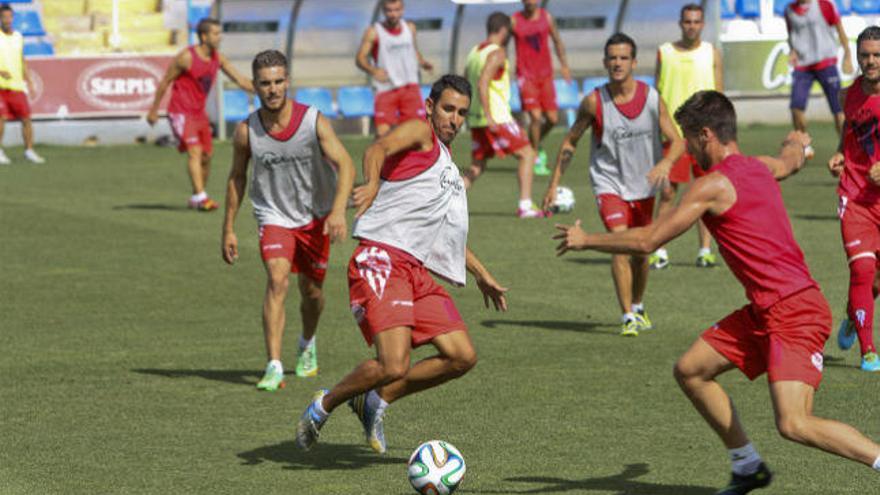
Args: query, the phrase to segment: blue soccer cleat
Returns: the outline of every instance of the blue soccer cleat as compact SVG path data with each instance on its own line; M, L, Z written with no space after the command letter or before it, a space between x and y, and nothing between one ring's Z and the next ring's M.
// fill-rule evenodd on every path
M840 324L838 331L837 339L838 345L841 350L848 350L853 346L856 339L857 333L855 326L848 318L844 318Z
M880 372L880 357L877 353L873 352L868 352L862 356L860 369L864 371L871 372Z

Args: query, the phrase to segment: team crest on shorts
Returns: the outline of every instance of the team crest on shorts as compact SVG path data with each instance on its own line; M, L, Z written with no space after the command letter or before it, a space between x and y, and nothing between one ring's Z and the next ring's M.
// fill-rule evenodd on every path
M812 364L818 371L822 372L823 368L824 358L822 353L818 352L812 354L811 358Z
M378 298L382 298L392 267L390 256L385 250L375 247L370 247L360 252L356 257L355 260L361 278L367 281L369 285Z

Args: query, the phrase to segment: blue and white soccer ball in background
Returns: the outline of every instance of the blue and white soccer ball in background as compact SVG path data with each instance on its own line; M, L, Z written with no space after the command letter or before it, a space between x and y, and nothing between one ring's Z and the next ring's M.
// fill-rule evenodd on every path
M443 441L433 440L421 444L413 453L408 462L408 475L410 482L417 492L423 495L446 495L454 492L463 478L466 470L465 462L460 452L452 445Z
M555 203L551 206L553 213L567 213L573 211L575 204L575 197L573 192L570 188L563 186L558 186L556 189L556 198Z

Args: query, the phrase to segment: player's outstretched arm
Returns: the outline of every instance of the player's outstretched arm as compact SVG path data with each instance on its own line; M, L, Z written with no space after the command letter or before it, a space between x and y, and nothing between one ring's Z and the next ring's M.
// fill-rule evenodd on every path
M774 157L764 155L756 157L767 166L777 180L782 180L800 170L805 162L805 148L810 145L811 139L809 135L801 131L791 131L783 142L778 156Z
M379 189L381 169L387 157L404 150L415 148L426 151L433 149L433 135L427 122L419 119L414 119L405 122L396 127L388 134L374 142L366 149L363 159L363 172L365 184L355 188L353 196L356 209L355 218L359 217L369 208Z
M666 183L670 172L675 162L682 156L685 151L685 143L674 124L665 104L661 99L659 103L659 127L666 141L670 143L669 149L667 153L652 169L648 174L649 181L656 186L659 187Z
M354 179L354 171L353 160L335 133L329 120L324 116L319 114L317 125L317 136L324 156L337 165L337 186L331 211L325 222L324 229L324 234L330 236L331 242L337 242L344 238L347 230L345 212L348 199L351 193Z
M550 29L549 34L553 41L557 57L560 63L560 73L567 82L572 82L571 73L569 65L567 61L565 46L558 31L557 25L553 16L547 13Z
M721 213L735 202L735 193L728 179L721 174L713 173L699 179L686 191L679 204L647 226L613 233L603 233L589 234L584 231L579 220L573 226L556 224L557 232L553 239L560 241L556 248L558 257L572 250L592 250L616 254L647 255L685 232L706 212Z
M853 69L852 56L849 44L849 40L841 20L838 17L838 21L835 25L835 28L838 35L839 42L844 51L843 56L842 65L843 73L847 74L851 74L855 71Z
M490 299L496 310L507 311L507 303L505 293L509 290L501 286L494 278L471 250L466 247L466 265L467 269L475 278L478 287L483 294L485 307L489 308Z
M388 77L384 70L371 64L369 59L372 48L377 38L377 34L374 27L370 26L365 31L355 59L356 66L374 79L381 82L388 82Z
M240 122L236 127L233 140L233 161L227 183L227 192L225 202L225 211L221 247L223 260L229 264L233 264L238 257L238 243L234 228L234 221L244 195L247 178L247 170L250 157L250 151L248 139L248 126L246 122Z
M192 60L189 50L184 49L178 54L169 66L158 86L153 103L146 117L148 123L152 126L158 121L158 113L161 102L171 84L186 70L191 66Z
M411 21L407 21L408 26L411 31L413 39L413 45L416 53L418 64L420 68L429 72L432 72L434 67L432 63L424 58L418 46L417 37L417 33L415 24Z
M837 151L835 153L829 160L828 165L829 171L833 177L839 177L843 170L845 165L844 148L844 138L846 134L847 122L846 119L842 125ZM840 91L838 96L840 102L841 108L845 108L846 95L848 88L845 88Z
M541 207L546 211L556 202L556 190L562 177L574 156L577 144L588 128L594 124L597 104L595 91L583 98L575 121L564 138L557 153L554 169Z
M246 91L253 94L255 91L252 79L245 76L238 71L225 55L219 53L219 58L221 70L236 84L241 88Z

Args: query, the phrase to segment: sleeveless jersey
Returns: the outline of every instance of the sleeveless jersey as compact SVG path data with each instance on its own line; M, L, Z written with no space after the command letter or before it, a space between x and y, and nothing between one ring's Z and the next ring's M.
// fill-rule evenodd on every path
M419 73L418 58L415 46L414 37L406 21L400 20L401 31L397 34L393 34L380 22L373 24L377 34L377 44L375 56L375 62L378 67L384 69L389 78L389 82L371 81L376 92L382 92L413 84L419 84Z
M472 89L471 107L468 116L468 124L470 128L487 127L487 119L479 95L479 81L489 55L501 48L497 45L489 43L475 46L471 51L466 61L465 74L471 85ZM488 89L489 103L491 113L496 123L501 124L508 123L514 120L511 113L509 101L510 97L509 63L506 59L503 66L490 80Z
M528 21L520 10L512 15L513 25L513 34L515 42L517 62L516 67L516 73L517 77L531 80L549 78L553 77L553 68L549 45L550 22L547 12L540 7L537 11L536 19Z
M872 165L880 160L880 134L878 134L878 122L880 122L880 95L867 95L862 88L863 77L859 76L847 90L844 105L846 122L843 139L843 151L845 159L845 166L840 178L838 193L849 200L864 204L876 204L880 199L880 188L868 180L868 174Z
M16 91L25 91L26 87L24 79L22 60L23 52L23 38L20 32L14 30L10 35L0 31L0 70L5 70L11 75L10 79L0 78L0 89Z
M206 113L206 100L217 74L220 64L218 52L214 52L210 61L205 61L198 55L194 46L188 47L192 60L190 68L182 73L174 82L172 88L172 93L167 112L188 115L202 115Z
M331 210L336 191L337 177L336 170L323 156L317 135L316 125L319 112L313 107L293 102L293 113L288 129L292 135L286 140L280 140L266 132L257 110L248 117L249 144L254 165L250 194L255 218L259 225L275 225L287 228L303 227L316 219L325 217Z
M789 41L798 54L798 67L807 67L831 59L837 60L837 42L827 19L823 14L820 2L827 2L826 8L830 7L836 10L832 3L825 0L815 0L797 9L806 9L801 13L795 12L794 3L788 5L785 10L785 17L789 33Z
M647 178L647 174L662 157L661 135L659 125L659 96L655 89L648 86L641 82L636 83L641 86L641 91L647 91L647 97L638 115L631 119L622 113L615 104L606 84L597 89L597 99L602 111L601 136L594 137L590 160L590 174L594 194L614 194L626 201L638 200L653 197L655 193Z
M700 90L715 90L714 49L712 44L704 41L695 50L683 51L677 50L672 42L665 43L659 47L661 66L657 88L666 105L670 115L674 115L675 111L691 96Z
M464 285L466 278L466 247L468 228L467 198L462 178L447 148L434 136L434 149L427 152L408 150L389 157L382 168L382 179L378 193L369 209L355 222L353 237L386 244L404 251L423 263L429 271L457 285Z
M730 181L736 192L737 199L733 206L720 215L704 214L702 219L718 244L720 253L733 273L744 287L748 300L760 308L765 309L786 297L807 288L818 286L811 276L802 252L794 237L778 183L765 165L755 158L741 155L731 155L709 170L720 173Z

